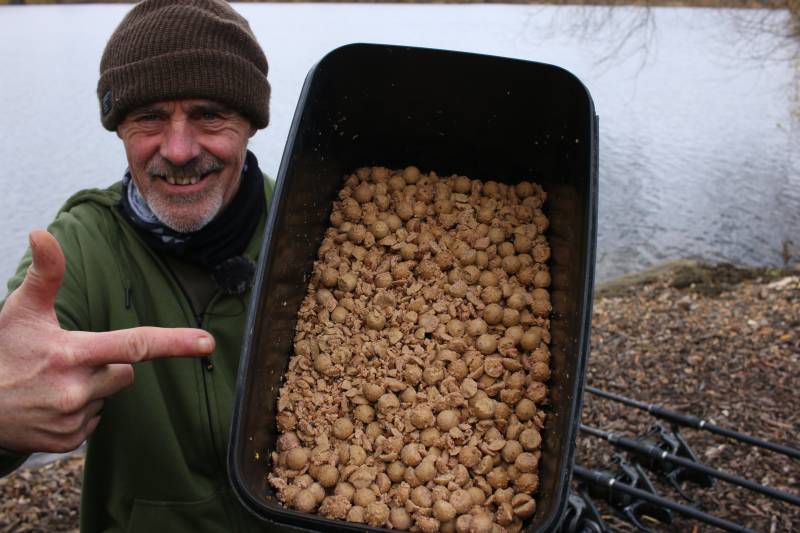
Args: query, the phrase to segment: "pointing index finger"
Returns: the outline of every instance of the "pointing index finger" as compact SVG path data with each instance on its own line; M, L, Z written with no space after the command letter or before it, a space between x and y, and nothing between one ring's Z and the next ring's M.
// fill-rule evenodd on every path
M72 332L76 343L76 363L92 366L119 363L133 363L168 357L194 357L207 356L213 352L215 345L214 337L202 329L184 328L137 327L129 329L98 333L82 332Z

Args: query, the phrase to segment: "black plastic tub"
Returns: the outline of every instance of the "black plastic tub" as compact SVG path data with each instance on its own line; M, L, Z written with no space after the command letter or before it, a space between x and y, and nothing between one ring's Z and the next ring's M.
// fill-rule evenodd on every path
M370 528L293 511L280 505L266 478L277 435L275 420L277 395L291 352L297 313L343 176L361 166L400 168L411 165L443 175L462 174L477 179L513 183L529 178L541 184L549 194L545 209L551 221L548 237L551 247L552 352L549 415L544 434L537 512L526 524L525 532L554 530L565 510L580 409L588 344L595 258L597 194L597 119L589 92L574 75L558 67L540 63L448 51L355 43L330 52L309 72L300 97L277 178L277 186L263 243L244 341L229 450L229 467L232 484L243 504L277 530L277 524L313 531L363 531Z

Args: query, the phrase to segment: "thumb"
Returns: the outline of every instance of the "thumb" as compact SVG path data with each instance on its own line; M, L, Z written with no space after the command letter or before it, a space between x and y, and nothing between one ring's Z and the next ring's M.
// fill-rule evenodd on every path
M32 254L32 263L23 282L18 290L21 304L37 311L47 311L52 312L57 294L62 282L65 270L65 259L61 247L55 238L45 230L34 230L28 235Z

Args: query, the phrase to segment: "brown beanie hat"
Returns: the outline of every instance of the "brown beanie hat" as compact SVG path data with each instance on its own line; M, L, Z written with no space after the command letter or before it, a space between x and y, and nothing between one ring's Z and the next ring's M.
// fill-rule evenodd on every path
M134 7L115 30L107 44L100 63L100 77L97 88L103 126L113 132L130 110L157 101L186 98L200 98L218 101L241 113L258 129L266 127L269 121L269 106L270 86L267 80L268 64L265 56L246 20L222 0L145 0Z

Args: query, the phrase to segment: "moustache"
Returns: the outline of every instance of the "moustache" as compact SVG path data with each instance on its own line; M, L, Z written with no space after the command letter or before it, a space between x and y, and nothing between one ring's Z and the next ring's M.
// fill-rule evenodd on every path
M161 156L157 156L149 162L146 171L151 178L176 179L183 179L195 177L200 178L204 175L222 170L224 166L223 162L211 154L203 153L182 165L176 165Z

